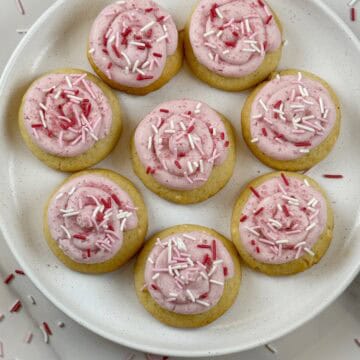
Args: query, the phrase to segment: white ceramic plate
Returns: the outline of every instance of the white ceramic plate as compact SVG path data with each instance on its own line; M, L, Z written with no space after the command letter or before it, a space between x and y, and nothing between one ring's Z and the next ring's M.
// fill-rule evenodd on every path
M359 152L360 116L358 107L360 96L360 43L341 20L319 1L271 1L283 22L288 45L284 50L281 68L294 67L313 71L328 80L339 94L343 108L343 124L340 138L334 150L328 158L309 172L328 190L336 215L336 226L332 245L321 263L304 273L296 276L277 278L268 277L245 269L239 296L233 307L220 319L207 327L195 330L184 330L169 328L152 318L137 301L133 286L133 262L111 274L99 276L82 275L68 270L52 254L45 243L42 232L42 215L43 205L49 193L66 175L49 169L30 154L21 141L17 125L17 112L21 97L31 81L44 72L57 67L76 67L90 69L85 56L86 39L91 23L99 10L110 1L62 0L56 2L39 20L25 37L13 55L2 77L0 88L0 161L1 165L0 190L1 229L11 249L28 275L39 289L57 306L76 321L104 337L127 346L150 352L192 357L216 355L240 351L266 343L289 332L317 314L340 294L359 270L360 254L359 230L360 166L357 156ZM144 194L150 215L149 234L174 224L195 223L213 227L228 236L232 207L240 187L250 179L269 170L253 157L244 144L240 133L239 116L246 93L227 93L210 88L193 77L185 65L180 74L161 90L144 97L137 97L119 94L126 117L124 134L114 152L98 166L116 170L133 180ZM128 147L131 133L142 117L160 102L189 96L207 102L231 119L237 131L238 155L236 171L229 184L216 196L200 205L181 206L168 203L146 190L131 169ZM176 18L178 25L182 27L194 1L159 0ZM344 180L325 180L321 173L344 173Z

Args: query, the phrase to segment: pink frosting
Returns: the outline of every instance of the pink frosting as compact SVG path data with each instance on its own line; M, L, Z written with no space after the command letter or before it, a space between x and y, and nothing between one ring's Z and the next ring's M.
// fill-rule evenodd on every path
M203 231L192 231L183 233L178 233L162 239L158 239L148 258L145 270L145 283L149 292L153 298L161 307L174 312L184 314L192 314L201 313L208 310L217 304L223 293L225 280L234 276L234 266L231 256L220 240Z
M79 176L67 182L59 189L50 202L47 215L48 224L52 238L56 240L63 252L73 260L79 263L91 264L104 262L112 258L122 248L124 232L136 228L138 221L136 210L130 196L115 183L103 176L93 174Z
M44 76L35 82L26 93L23 110L23 115L26 129L36 144L47 153L63 157L72 157L80 155L90 149L96 142L109 134L112 123L112 111L108 100L100 88L92 82L86 79L86 74L50 74Z
M201 0L197 6L192 16L190 26L190 41L195 55L198 61L210 70L224 77L241 77L249 74L257 70L264 60L266 53L275 51L280 47L282 40L281 32L268 6L262 0Z
M134 87L146 87L158 79L162 73L168 57L176 52L178 41L178 34L176 26L171 16L153 1L149 0L129 0L119 1L106 7L97 17L92 27L89 39L90 55L97 66L110 79L125 86Z
M241 241L249 254L259 262L273 264L283 264L299 258L306 253L314 256L312 249L324 230L327 222L327 208L326 201L320 192L310 186L307 180L303 181L294 177L287 177L283 174L269 179L256 188L252 188L253 193L247 201L240 219L239 229Z
M326 139L336 123L336 107L327 89L319 82L306 77L300 71L297 76L289 75L279 76L266 84L259 92L253 102L251 110L251 125L250 125L252 140L262 152L271 157L280 160L292 160L303 156Z
M161 184L169 188L180 190L190 190L202 186L210 177L213 167L222 164L227 157L229 142L225 127L218 113L204 103L183 99L163 103L157 107L141 121L136 130L134 139L137 152L141 162L150 174Z

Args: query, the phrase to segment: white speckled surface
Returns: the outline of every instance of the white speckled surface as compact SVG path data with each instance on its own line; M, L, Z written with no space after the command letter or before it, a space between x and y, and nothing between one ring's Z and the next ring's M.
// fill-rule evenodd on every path
M0 283L0 313L6 313L6 318L0 322L0 339L4 344L5 359L106 359L126 359L129 350L102 339L86 330L62 314L43 297L32 285L27 277L18 277L8 287ZM272 344L278 351L275 356L263 347L240 354L220 357L225 360L236 359L246 360L279 359L294 359L298 360L309 359L346 359L353 360L360 358L360 349L353 342L353 337L360 337L360 279L357 279L351 286L338 300L316 318L293 333L279 340ZM0 16L0 32L5 35L0 56L0 70L3 68L11 52L16 45L21 36L16 33L15 29L28 27L52 1L46 0L22 0L27 11L26 16L20 16L16 9L15 0L2 0ZM16 263L4 242L0 241L0 270L2 279L17 267ZM349 23L349 11L344 0L327 0L326 2L331 6ZM43 321L48 321L55 333L51 338L50 345L44 344L38 326ZM8 308L16 298L22 298L25 306L18 314L8 314ZM23 340L28 330L34 331L34 339L31 345L24 344ZM37 300L36 306L31 305L27 298L27 294L32 294ZM57 328L55 324L58 320L62 320L67 324L64 329ZM351 24L356 32L360 35L360 17L356 24ZM138 354L136 359L144 359L143 354Z

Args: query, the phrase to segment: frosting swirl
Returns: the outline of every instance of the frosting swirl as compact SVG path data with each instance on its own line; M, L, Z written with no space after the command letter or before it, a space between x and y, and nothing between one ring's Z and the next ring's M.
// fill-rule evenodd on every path
M169 188L181 190L190 190L202 186L210 177L213 167L222 164L227 156L228 138L225 127L219 115L205 103L188 100L176 100L161 104L157 107L141 121L136 130L134 138L137 153L148 174L152 175L159 183Z
M89 54L96 65L109 79L126 86L133 87L145 87L157 80L161 75L167 61L167 57L175 53L178 42L178 34L176 26L171 16L154 2L150 0L128 0L126 1L119 1L106 7L97 17L91 29L89 40Z
M55 73L46 75L39 79L30 87L25 96L23 108L23 115L26 129L35 143L43 150L50 154L65 157L72 157L80 155L90 149L96 142L109 134L112 123L112 111L108 100L100 88L91 81L86 79L87 74L59 74Z
M282 39L281 33L271 11L265 3L261 0L201 0L193 13L190 24L189 35L193 51L198 61L210 70L222 76L229 77L242 77L253 72L260 66L268 52L274 52L280 47Z
M319 82L304 76L300 71L297 76L293 75L278 76L269 82L259 91L252 104L250 129L253 143L257 145L262 152L278 160L291 160L299 158L324 141L335 125L337 116L336 107L328 90Z
M89 264L100 263L110 259L122 248L124 232L136 228L138 221L136 210L130 196L115 183L105 177L92 174L78 176L64 184L56 193L49 204L47 216L50 233L64 253L76 262Z
M324 231L327 220L327 208L326 201L320 192L308 184L307 180L303 180L282 174L264 182L255 189L251 186L250 190L254 193L249 197L243 209L243 213L240 218L239 230L242 243L249 254L259 262L273 264L283 264L300 258L303 254L307 253L313 256L315 255L311 249Z
M145 270L145 282L148 290L152 297L161 307L180 314L193 314L205 312L217 304L223 293L225 280L234 276L234 266L230 255L220 240L216 239L208 233L199 231L192 231L183 233L178 233L163 239L158 239L148 258Z

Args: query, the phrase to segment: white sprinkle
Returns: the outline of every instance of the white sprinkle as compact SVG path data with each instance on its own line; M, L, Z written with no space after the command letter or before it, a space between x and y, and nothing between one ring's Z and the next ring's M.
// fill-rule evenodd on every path
M191 134L187 134L190 145L193 150L195 148L192 136Z
M219 18L222 19L223 19L223 16L219 9L220 8L215 8L215 11Z
M94 50L96 49L93 48L89 49L88 53L91 54L92 54L96 51Z
M215 30L210 30L202 35L205 37L207 37L215 33Z
M281 240L277 240L276 243L277 244L285 244L289 243L289 241L285 239Z
M306 242L305 241L301 241L303 242L298 242L300 243L296 244L294 248L296 249L303 246L304 245L306 245Z
M307 115L309 116L302 117L302 119L300 120L305 121L315 119L315 116L313 115Z
M193 302L195 302L195 298L191 291L188 289L187 288L186 292L189 296L190 300Z
M161 42L161 41L166 39L167 37L168 39L168 33L166 33L166 34L160 37L155 41L157 42Z
M214 57L212 53L210 52L208 52L208 58L209 56L210 60L214 60Z
M326 119L328 115L329 111L329 109L326 109L323 115L323 119Z
M305 131L315 132L315 129L312 128L304 125L298 124L295 125L295 126L302 129L307 130Z
M212 279L208 282L218 285L223 286L224 284L225 283L215 280Z
M42 331L43 335L43 339L45 343L48 343L49 341L49 337L46 331L43 326L40 326L40 330Z
M311 151L308 149L299 149L299 151L298 149L299 153L308 153Z
M251 32L251 27L250 26L249 19L245 19L245 24L246 32L249 33Z
M298 259L300 256L302 249L302 248L303 247L299 246L296 253L295 258L296 259Z
M39 110L39 113L42 124L44 128L48 128L47 127L45 120L44 114L42 110Z
M67 76L65 76L65 79L69 88L72 89L73 88L70 78Z
M259 119L263 117L263 115L261 114L255 114L257 115L253 115L252 118L253 119Z
M156 273L152 278L152 280L156 280L160 275L160 273Z
M219 32L218 30L218 33L216 35L217 38L220 38L222 36L223 32L221 29Z
M210 306L210 304L204 301L200 300L199 301L197 298L196 303L200 303L198 304L208 307Z
M139 59L137 59L134 64L132 70L133 73L135 73L139 63Z
M154 262L152 258L150 257L148 257L147 261L151 263L152 264L154 264Z
M54 198L57 200L61 198L64 194L63 192L61 193L60 193Z
M61 228L65 233L68 239L71 239L71 235L67 228L65 226L61 225L60 226Z
M251 228L247 226L244 227L250 232L257 236L260 236L260 234L252 228Z
M150 150L152 145L152 136L149 136L148 141L148 147L147 145L148 150Z
M323 114L325 110L324 107L324 103L322 97L319 98L319 102L320 110L321 114Z
M93 99L97 98L96 97L94 93L84 78L82 81L81 81L84 86L88 92L89 92Z
M298 76L297 80L300 82L302 79L302 73L300 72L298 72Z
M149 66L150 62L148 61L147 61L143 63L141 67L141 69L144 69Z
M155 134L158 134L158 129L153 123L151 126Z
M273 225L276 227L281 228L282 226L282 224L278 221L272 218L269 218L268 221Z
M192 165L190 161L187 161L187 166L190 174L194 172Z
M306 247L305 246L303 250L309 254L310 255L314 257L315 255L315 253L310 249Z
M309 187L310 185L307 179L304 179L304 181L305 185Z
M198 240L196 238L190 235L186 234L182 234L183 237L190 240L195 240L193 241Z
M144 26L144 27L140 29L140 32L146 31L147 30L153 26L156 22L154 21L152 21L150 22Z
M249 52L253 53L257 51L253 48L244 48L240 50L244 52Z
M259 139L257 138L252 138L251 141L251 143L255 143L259 141Z
M125 52L123 51L121 51L121 55L125 58L125 60L129 66L131 66L131 62L129 58Z
M268 109L266 105L265 104L261 98L259 101L259 102L261 106L262 106L266 113L268 110Z
M314 228L314 227L318 224L314 222L315 223L310 224L305 230L305 231L309 231Z

